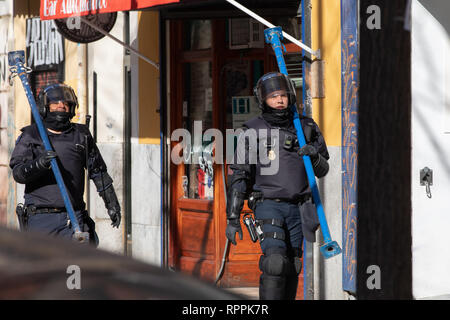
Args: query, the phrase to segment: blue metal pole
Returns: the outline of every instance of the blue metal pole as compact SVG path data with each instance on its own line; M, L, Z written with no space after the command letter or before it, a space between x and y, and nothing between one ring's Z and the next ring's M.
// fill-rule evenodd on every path
M323 256L327 259L332 257L341 253L341 249L336 241L332 241L327 222L316 181L311 161L309 156L303 156L303 159L312 195L316 208L325 244L319 248ZM281 27L276 27L267 29L264 32L266 42L272 45L276 57L280 72L288 76L288 74L283 55L283 46L281 42L283 36ZM297 132L297 136L300 146L303 147L306 143L296 105L295 104L291 106L294 116L294 125Z
M25 57L24 50L20 51L13 51L8 53L8 58L9 66L12 67L12 73L17 73L21 81L31 108L32 114L38 127L39 133L43 142L45 149L52 152L52 148L38 110L35 100L28 81L27 72L24 66ZM81 232L77 219L76 219L72 205L58 165L56 159L51 159L51 167L59 188L74 231L75 232L74 237L81 242L88 240L88 233Z

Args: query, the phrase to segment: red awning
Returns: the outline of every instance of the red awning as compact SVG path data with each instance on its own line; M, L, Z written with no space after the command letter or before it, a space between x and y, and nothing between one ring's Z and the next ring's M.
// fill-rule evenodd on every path
M41 0L40 11L40 16L41 20L57 19L83 15L104 13L120 11L124 11L147 8L154 6L180 2L180 0Z

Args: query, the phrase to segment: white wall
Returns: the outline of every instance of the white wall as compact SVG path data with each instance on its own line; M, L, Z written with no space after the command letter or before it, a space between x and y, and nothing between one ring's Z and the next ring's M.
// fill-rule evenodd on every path
M88 112L93 116L93 72L97 72L97 144L108 168L108 172L114 181L114 187L122 209L122 221L119 229L110 227L111 222L103 201L99 196L92 181L90 183L90 213L96 223L96 228L100 241L99 248L119 253L124 253L124 223L123 188L123 149L124 137L123 133L124 115L124 62L123 47L109 38L105 37L88 45L88 87L89 91L88 104ZM119 12L115 25L110 33L117 38L123 40L123 14ZM94 118L92 117L90 129L93 134L93 124Z
M449 35L450 1L414 0L412 4L412 149L412 229L413 245L412 249L413 259L413 294L415 298L422 298L450 294L450 252L447 241L450 225L450 101L449 96L450 86L450 46ZM424 186L419 185L419 171L426 166L433 170L434 181L431 187L432 198L427 197Z
M316 179L318 183L322 201L330 233L332 240L337 242L341 249L343 244L342 237L342 196L341 167L341 146L328 146L330 170L324 178ZM320 247L324 244L321 232L317 230L316 235L317 240L314 244L314 300L343 300L348 299L347 295L342 289L342 254L333 257L325 260L320 252Z
M132 244L132 257L159 266L161 265L161 252L162 248L161 237L161 172L160 159L161 153L159 144L140 143L139 138L139 129L140 121L142 121L142 125L148 125L148 119L144 119L139 113L139 63L145 63L132 53L131 58L131 79L132 83L131 94L131 116L132 120L131 139L131 154L132 162L131 166L132 204L131 230ZM138 31L139 21L137 12L130 12L130 42L132 47L139 50L138 43Z

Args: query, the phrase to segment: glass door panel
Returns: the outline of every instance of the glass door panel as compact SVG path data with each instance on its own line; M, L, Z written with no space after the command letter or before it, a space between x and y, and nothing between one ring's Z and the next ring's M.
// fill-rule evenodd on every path
M207 199L212 200L214 196L213 179L213 167L209 156L213 151L213 145L211 141L204 141L203 134L207 129L212 128L213 111L212 98L212 90L211 61L203 61L201 62L184 63L185 88L183 104L183 127L189 131L191 135L191 152L190 163L185 165L185 169L187 180L187 197L193 199Z

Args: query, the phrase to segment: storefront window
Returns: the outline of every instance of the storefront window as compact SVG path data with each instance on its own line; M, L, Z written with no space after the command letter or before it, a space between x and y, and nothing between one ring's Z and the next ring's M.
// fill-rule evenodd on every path
M241 128L244 123L260 113L258 106L254 97L253 96L253 88L256 84L256 82L263 73L263 60L243 60L241 61L231 61L226 64L223 69L223 81L225 89L226 120L226 128L232 128L234 129Z
M204 141L203 134L207 129L212 128L212 90L211 63L210 61L201 62L185 63L185 98L183 102L183 114L184 126L191 134L191 151L190 164L186 164L187 190L189 198L198 199L213 199L213 192L214 188L213 183L213 169L210 156L213 151L213 146L212 141ZM195 143L197 139L202 143Z

